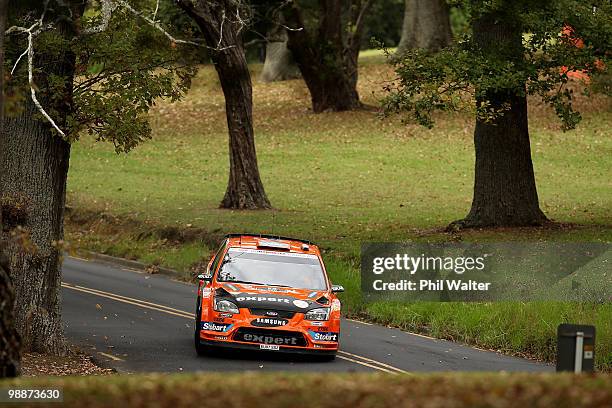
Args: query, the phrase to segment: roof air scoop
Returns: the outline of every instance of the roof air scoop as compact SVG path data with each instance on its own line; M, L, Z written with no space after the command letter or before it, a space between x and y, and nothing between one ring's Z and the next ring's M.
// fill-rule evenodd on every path
M287 243L269 240L259 240L257 244L258 248L269 248L279 250L290 250L290 245Z

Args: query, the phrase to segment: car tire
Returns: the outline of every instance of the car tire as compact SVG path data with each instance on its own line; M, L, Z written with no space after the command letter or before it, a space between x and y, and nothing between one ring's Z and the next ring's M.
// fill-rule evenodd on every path
M330 362L334 361L336 357L336 353L333 354L325 355L318 356L318 361L325 362Z
M195 324L194 337L195 349L198 356L203 356L207 354L206 347L200 343L200 337L201 315L201 300L198 296L196 307Z
M196 352L199 357L210 355L209 351L206 347L199 343L199 339L196 339L196 343L195 346Z
M197 355L201 357L201 356L205 356L207 354L206 350L203 345L199 344L199 340L197 338L196 341L195 347Z

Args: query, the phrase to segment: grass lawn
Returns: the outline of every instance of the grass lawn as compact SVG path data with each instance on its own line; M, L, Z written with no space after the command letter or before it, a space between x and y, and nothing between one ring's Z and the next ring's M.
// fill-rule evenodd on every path
M553 359L556 327L559 322L596 323L598 330L597 360L603 369L612 367L612 309L611 305L539 304L363 304L359 288L358 256L361 241L472 241L547 240L570 241L610 241L612 237L612 102L602 97L577 97L576 106L585 118L576 130L563 134L553 112L532 99L529 112L532 151L541 206L548 217L560 223L556 228L508 229L443 233L444 226L466 214L471 202L474 154L472 142L473 119L467 114L439 115L435 129L430 130L392 118L381 120L372 109L353 112L312 114L307 90L301 79L264 85L255 81L261 66L254 65L254 116L259 165L265 187L275 210L265 211L234 211L218 209L228 178L228 146L223 96L212 67L203 67L186 99L176 104L159 103L150 114L154 138L127 155L117 155L111 146L84 138L73 146L68 186L68 205L72 208L67 225L67 238L72 246L141 260L186 271L207 255L225 232L264 232L307 238L321 244L334 281L348 288L343 298L345 311L387 324L508 352L525 353L547 360ZM374 106L383 94L382 86L394 76L381 54L371 52L362 57L359 89L363 102Z
M313 374L278 373L273 374L252 372L239 374L173 374L74 377L1 380L0 387L38 388L42 389L55 387L63 389L63 403L42 402L18 403L18 407L86 407L91 408L120 406L170 408L182 406L217 406L231 408L262 406L272 408L306 406L314 408L343 407L369 408L400 407L458 408L465 407L606 407L612 397L612 376L600 374L596 376L561 374L502 374L498 373L425 375L418 376L402 375L317 373Z

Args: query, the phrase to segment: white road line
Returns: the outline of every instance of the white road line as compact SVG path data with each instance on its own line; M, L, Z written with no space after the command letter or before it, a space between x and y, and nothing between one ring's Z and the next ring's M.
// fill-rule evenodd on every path
M428 336L423 334L411 332L407 332L408 334L424 338L432 340L440 340L433 337Z
M378 365L395 371L398 373L406 374L408 372L399 368L392 366L388 364L384 363L374 360L358 355L353 354L339 349L338 353L352 357L361 359L367 362L378 364Z
M145 302L148 304L144 304L139 301L138 300L124 297L120 297L105 293L101 293L97 291L86 288L80 287L73 285L62 283L62 287L107 298L117 301L138 306L149 309L158 311L177 316L185 318L192 319L193 318L192 314L185 312L179 310L180 314L171 310L168 310L164 307L152 306L150 302Z
M381 371L395 375L399 373L387 369L370 364L360 361L341 355L337 355L337 359L338 358L348 361L353 362L353 363L365 366Z
M90 260L88 259L75 256L69 256L69 258L71 258L84 262L90 262Z
M102 352L99 352L97 353L103 356L111 359L115 361L124 361L124 360L120 358L110 354Z
M373 325L372 323L364 322L358 320L346 318L345 320L356 323L366 325Z
M96 293L97 294L106 295L114 297L144 304L153 306L175 312L180 313L186 314L190 317L194 316L191 313L178 309L163 305L146 301L125 296L113 293L85 287L66 283L62 283L62 286L70 288L80 289Z

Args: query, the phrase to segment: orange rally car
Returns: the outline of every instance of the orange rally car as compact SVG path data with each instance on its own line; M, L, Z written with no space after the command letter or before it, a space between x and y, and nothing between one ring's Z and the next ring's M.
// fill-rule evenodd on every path
M225 237L219 249L209 262L206 273L198 276L198 292L195 321L195 347L198 354L202 355L219 347L313 354L329 360L334 358L338 349L341 305L335 293L344 291L342 286L330 284L318 247L309 241L269 235L231 234Z

